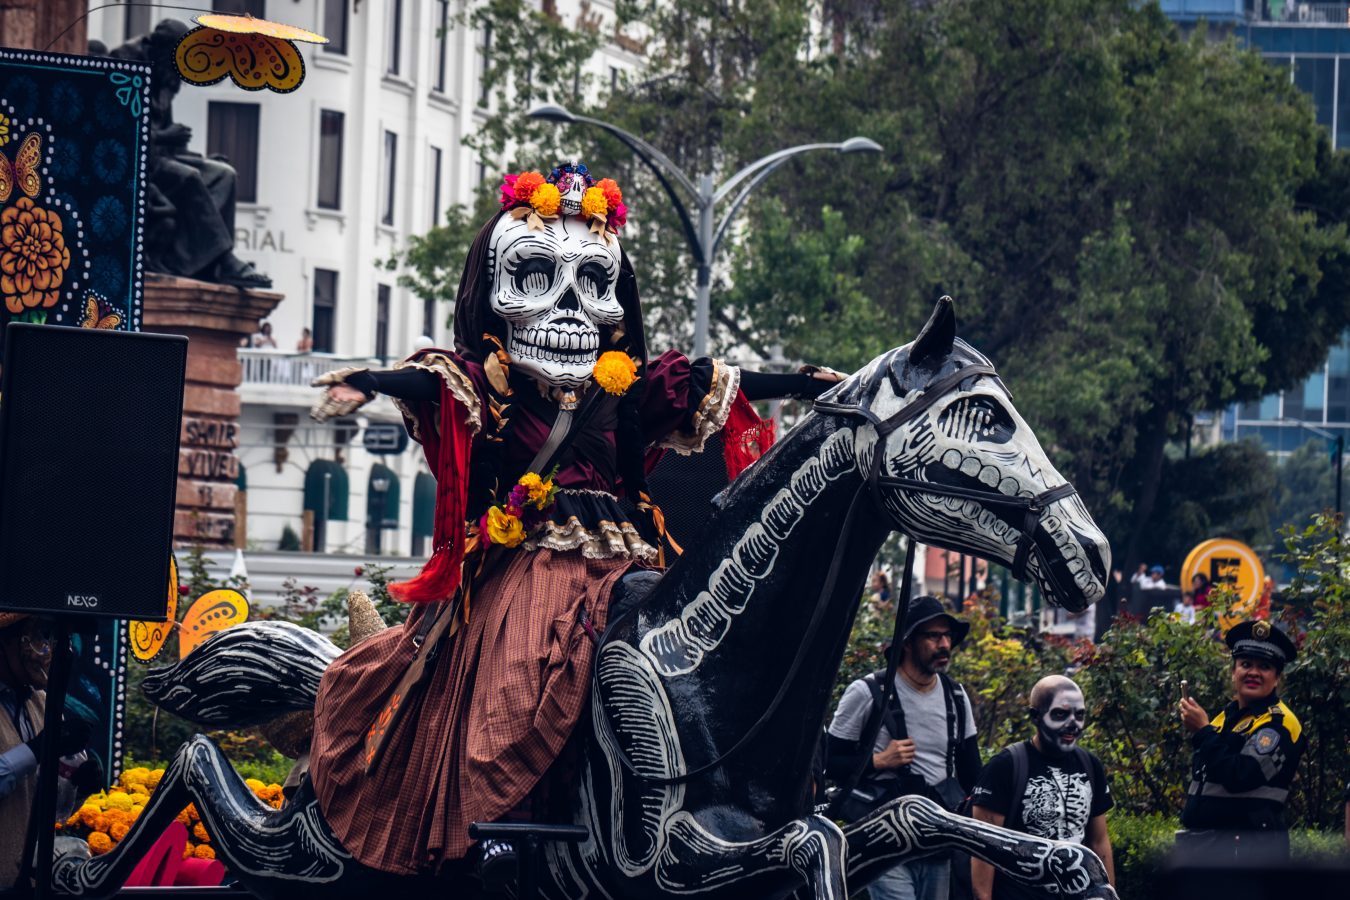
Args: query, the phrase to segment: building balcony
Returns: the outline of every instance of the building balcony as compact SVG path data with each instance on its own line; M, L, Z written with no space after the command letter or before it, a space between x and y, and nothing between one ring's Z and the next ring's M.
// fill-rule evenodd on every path
M242 403L249 404L291 406L309 408L319 396L317 390L311 386L313 380L326 373L349 367L364 368L380 368L385 364L380 359L371 357L347 357L324 353L296 353L273 349L239 348L238 355L242 370L240 392Z

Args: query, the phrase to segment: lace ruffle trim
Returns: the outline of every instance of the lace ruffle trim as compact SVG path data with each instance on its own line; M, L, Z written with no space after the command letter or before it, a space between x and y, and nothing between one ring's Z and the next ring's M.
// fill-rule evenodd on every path
M674 450L681 455L689 455L702 451L708 439L723 428L739 391L740 369L713 359L714 372L709 391L693 415L693 432L679 431L673 432L658 443L658 447Z
M441 377L450 393L466 409L466 419L472 433L477 434L481 428L480 400L470 378L463 372L452 358L444 354L429 353L416 360L406 360L395 365L393 369L415 368L431 372ZM396 398L391 398L404 417L413 425L413 439L421 441L417 427L417 419L409 405Z
M644 541L632 523L603 520L591 528L585 527L575 515L563 523L549 521L544 523L540 532L525 541L523 546L528 550L543 548L559 551L581 550L584 557L594 559L605 559L620 557L646 561L656 559L659 551Z

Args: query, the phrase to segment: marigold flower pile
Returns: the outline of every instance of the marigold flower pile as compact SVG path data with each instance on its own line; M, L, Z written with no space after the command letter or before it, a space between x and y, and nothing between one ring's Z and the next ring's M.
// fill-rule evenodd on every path
M123 772L117 784L106 791L91 795L75 813L57 828L65 833L84 838L95 856L107 853L123 840L145 807L164 774L164 769L137 767ZM194 805L189 805L175 817L189 830L189 838L183 857L214 859L215 855L210 836ZM256 779L246 779L246 783L255 795L278 810L283 802L281 785L266 784Z

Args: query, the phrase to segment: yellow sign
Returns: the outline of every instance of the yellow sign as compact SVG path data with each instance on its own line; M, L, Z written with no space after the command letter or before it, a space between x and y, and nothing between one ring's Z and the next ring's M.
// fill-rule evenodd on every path
M1239 622L1254 617L1263 588L1265 575L1261 561L1253 549L1237 540L1220 538L1205 541L1195 547L1188 555L1183 565L1181 590L1190 590L1194 576L1203 574L1214 586L1225 585L1238 595L1238 601L1231 611L1232 615L1222 617L1220 624L1226 630Z

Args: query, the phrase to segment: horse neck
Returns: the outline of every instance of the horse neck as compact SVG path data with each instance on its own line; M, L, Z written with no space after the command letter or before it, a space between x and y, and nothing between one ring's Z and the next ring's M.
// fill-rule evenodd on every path
M710 746L724 748L767 710L799 652L803 655L788 696L763 731L780 748L798 748L809 760L853 620L867 571L889 530L871 498L865 495L854 452L854 430L833 419L812 415L738 480L698 541L669 570L643 608L640 649L659 674L673 702L684 707L681 718L699 717ZM848 536L840 533L854 498L859 502ZM840 555L834 586L825 585L834 555Z

